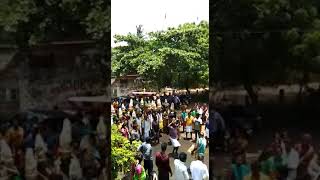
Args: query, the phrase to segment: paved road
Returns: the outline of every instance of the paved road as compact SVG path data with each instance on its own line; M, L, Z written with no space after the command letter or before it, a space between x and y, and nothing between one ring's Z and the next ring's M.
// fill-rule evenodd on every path
M189 153L186 151L192 146L193 142L190 141L192 140L184 140L185 134L186 133L181 133L181 137L179 141L181 145L178 152L183 152L187 153L187 160L186 164L188 168L193 160L195 160L195 156L193 156ZM209 149L207 145L207 149L205 155L205 163L209 169ZM160 139L160 143L163 142L169 142L169 136L165 134L162 134L162 136ZM153 146L154 155L153 156L155 160L155 154L156 152L160 152L161 150L160 144L156 144L158 145ZM174 174L174 158L169 154L171 156L170 161L170 165L173 172ZM167 153L171 153L173 149L172 145L169 145L167 149ZM154 160L154 171L158 171ZM172 176L170 179L174 179ZM195 138L194 136L193 134L193 138Z

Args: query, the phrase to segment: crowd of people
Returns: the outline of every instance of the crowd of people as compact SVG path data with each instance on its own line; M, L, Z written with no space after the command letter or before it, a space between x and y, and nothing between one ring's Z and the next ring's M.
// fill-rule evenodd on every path
M0 135L0 179L5 180L11 179L44 180L63 180L67 179L74 180L90 180L94 179L105 180L107 179L106 159L107 137L105 118L101 115L96 126L92 124L91 117L87 113L76 120L82 125L80 129L75 129L71 121L67 118L64 119L62 127L56 133L48 123L44 122L44 119L36 119L34 124L29 123L26 119L15 119L11 125L6 128L2 128ZM74 131L78 131L89 132L76 137Z
M175 179L183 180L188 179L200 180L209 179L208 167L204 164L204 157L207 145L209 142L209 131L208 108L206 104L195 104L192 108L190 103L182 103L178 95L172 94L161 96L160 95L141 97L136 96L125 99L120 98L114 99L111 107L112 115L112 124L117 125L119 130L124 137L131 141L138 141L142 143L137 150L136 162L133 163L131 174L131 179L151 179L156 178L162 180L169 179L171 175ZM192 140L194 144L190 149L189 153L197 157L196 161L192 161L189 168L186 167L187 152L178 152L181 145L181 133L186 132L185 140ZM160 144L161 148L161 152L153 152L153 146ZM168 134L168 142L160 142L160 139L164 134ZM174 172L170 166L170 158L174 157ZM168 145L172 145L172 153L168 154L166 153ZM158 172L154 171L154 162L158 169ZM189 169L191 173L190 176Z
M249 143L241 131L238 130L230 143L231 149L230 149L232 156L232 165L230 173L228 176L229 179L240 180L280 180L318 180L320 173L320 167L319 154L316 150L310 134L303 134L299 140L295 140L291 139L286 130L285 130L280 133L276 132L272 142L266 145L262 152L258 152L256 156L249 157L248 148Z

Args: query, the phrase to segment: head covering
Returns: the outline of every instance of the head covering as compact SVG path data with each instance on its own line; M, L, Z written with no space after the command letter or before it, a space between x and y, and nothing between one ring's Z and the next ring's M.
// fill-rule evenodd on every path
M35 149L39 149L40 151L47 152L47 146L42 137L40 133L37 133L35 140Z
M170 108L173 112L174 110L174 103L171 103L171 106Z
M134 100L130 99L129 108L132 108L133 106L133 101Z
M105 139L107 134L106 129L106 125L105 125L103 116L101 116L100 115L98 124L96 128L99 138L104 139Z
M9 162L13 160L13 155L11 150L9 146L5 140L3 139L1 139L0 142L0 158L2 161Z
M161 103L160 97L158 100L157 98L157 106L160 107L162 106Z
M32 176L36 175L37 167L37 162L35 158L33 149L32 148L28 148L26 149L25 160L25 172L26 176Z
M121 118L123 113L122 114L122 109L120 107L118 112L119 118Z
M89 135L84 135L86 136L83 136L80 142L80 149L82 150L90 148L91 144L90 146Z
M138 117L136 115L136 113L133 109L132 116L134 118Z
M59 139L59 143L61 148L66 149L69 147L72 140L72 136L71 121L70 123L69 119L64 119L62 131L61 131Z
M69 170L69 176L72 177L76 177L76 179L81 179L82 177L82 171L79 160L74 154L72 154L71 163L70 161Z

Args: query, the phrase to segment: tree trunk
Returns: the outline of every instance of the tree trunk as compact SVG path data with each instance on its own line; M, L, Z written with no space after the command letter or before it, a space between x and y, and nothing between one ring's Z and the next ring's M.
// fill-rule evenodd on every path
M244 84L244 87L248 94L250 98L253 105L257 105L258 103L258 95L254 90L252 84Z

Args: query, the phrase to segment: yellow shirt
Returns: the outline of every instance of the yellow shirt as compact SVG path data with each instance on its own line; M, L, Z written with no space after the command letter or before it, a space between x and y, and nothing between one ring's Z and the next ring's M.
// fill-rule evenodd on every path
M187 117L186 120L186 126L192 126L193 124L193 117L191 116L189 117Z

